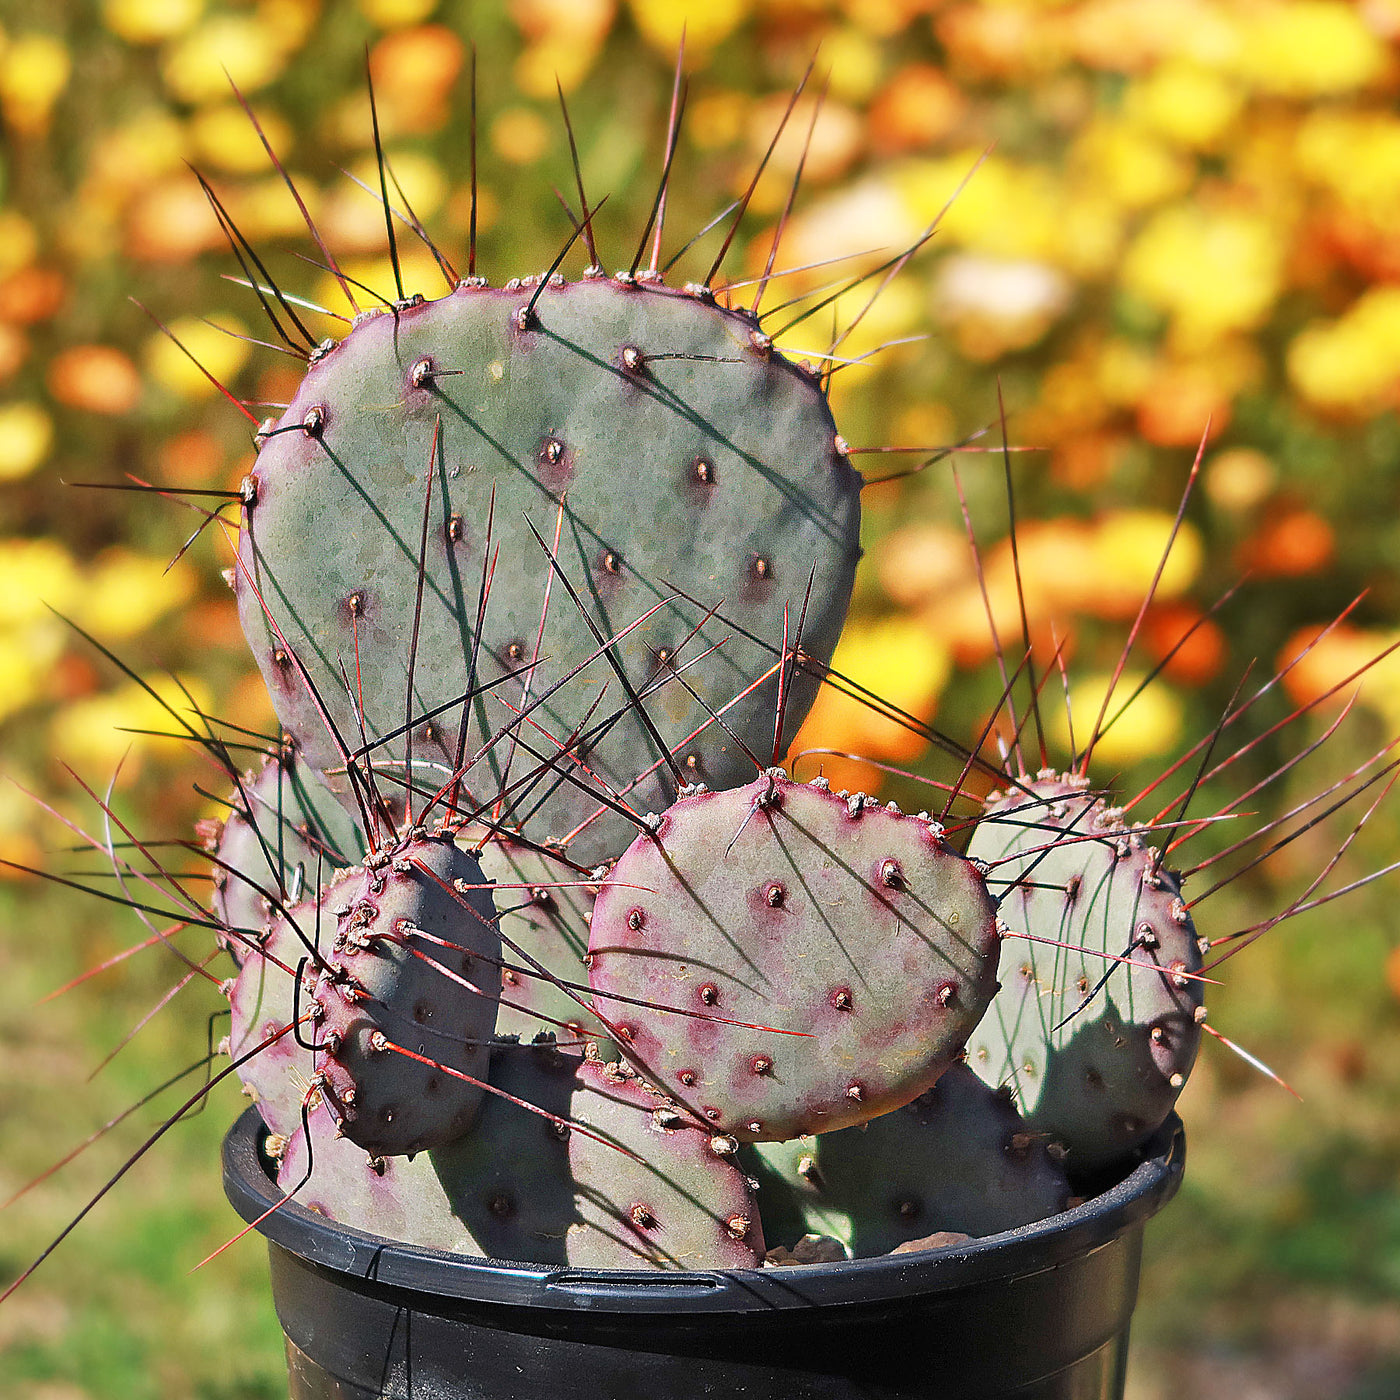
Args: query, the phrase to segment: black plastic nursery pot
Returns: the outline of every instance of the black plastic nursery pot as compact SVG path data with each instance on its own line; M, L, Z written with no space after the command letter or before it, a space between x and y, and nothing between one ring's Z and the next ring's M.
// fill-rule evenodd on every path
M1083 1204L1041 1223L950 1248L831 1264L708 1272L595 1271L484 1260L398 1244L336 1224L291 1200L259 1222L269 1246L274 1303L286 1337L292 1400L533 1400L568 1396L583 1400L687 1400L691 1397L743 1397L747 1400L853 1400L857 1397L935 1397L939 1400L1121 1400L1145 1223L1177 1192L1186 1149L1180 1121L1173 1115L1147 1146L1145 1159L1120 1182ZM265 1130L252 1108L229 1130L223 1149L223 1184L242 1218L254 1222L281 1199L260 1149Z

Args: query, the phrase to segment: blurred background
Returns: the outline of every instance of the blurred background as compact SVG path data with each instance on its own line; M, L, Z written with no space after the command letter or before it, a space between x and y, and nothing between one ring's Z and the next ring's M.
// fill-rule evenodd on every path
M175 487L235 487L252 459L250 425L151 321L155 316L258 417L291 396L298 362L243 338L273 338L188 167L204 172L284 288L335 314L348 310L228 84L237 81L346 272L383 296L393 291L375 175L364 67L368 51L387 153L405 198L462 271L470 222L469 45L480 51L478 269L496 283L547 267L570 229L553 187L575 197L555 80L573 119L605 264L626 267L655 192L681 25L691 89L666 218L668 258L743 190L814 50L817 67L724 267L734 284L761 274L809 130L803 187L777 267L851 258L774 281L765 308L808 294L770 330L916 239L975 167L934 237L838 348L830 392L851 446L1000 443L999 392L1012 454L1027 619L1042 676L1057 646L1066 662L1043 695L1052 759L1091 723L1157 564L1203 431L1202 475L1117 695L1161 669L1096 749L1095 777L1131 795L1211 729L1248 670L1247 696L1366 594L1219 744L1218 758L1263 735L1191 808L1208 814L1322 736L1340 711L1328 700L1276 735L1266 731L1400 637L1400 0L986 0L249 0L0 0L0 745L0 920L0 1200L204 1050L213 988L183 990L98 1074L92 1070L171 991L175 960L149 951L45 1005L39 999L143 935L131 914L22 874L96 870L35 797L101 835L103 819L66 764L146 836L179 839L217 808L197 792L220 778L190 746L150 735L173 721L136 682L257 731L274 727L222 580L230 549L216 525L168 568L202 516L168 499L81 487L135 477ZM1152 1226L1134 1349L1132 1400L1383 1400L1400 1394L1400 959L1393 896L1383 882L1278 927L1230 964L1210 1019L1296 1088L1303 1103L1212 1042L1183 1098L1192 1162L1181 1198ZM188 1270L237 1228L218 1186L217 1141L241 1102L230 1090L160 1144L0 1314L0 1393L43 1400L276 1397L286 1384L261 1245L251 1238L192 1274ZM866 490L866 558L838 668L965 742L978 734L1002 687L952 476L942 462ZM14 1276L133 1152L191 1077L0 1215L0 1283ZM1380 663L1327 743L1245 807L1265 821L1355 770L1400 730L1400 663ZM1364 800L1232 882L1197 912L1204 933L1222 935L1280 912L1309 887L1352 830ZM1019 639L1000 452L956 458L1000 632ZM833 696L822 700L794 746L849 749L918 774L955 775L922 740ZM1335 889L1395 859L1397 821L1383 804L1322 888ZM867 302L870 283L779 336L795 356L818 355ZM799 765L922 807L914 780L825 756ZM407 286L437 296L445 285L427 250L403 240ZM870 479L910 471L927 453L857 456ZM680 259L670 279L702 276L719 245L716 232ZM1188 865L1238 837L1206 832L1180 854ZM344 333L334 316L304 312L317 335ZM1189 787L1191 764L1140 815ZM121 657L125 675L51 608Z

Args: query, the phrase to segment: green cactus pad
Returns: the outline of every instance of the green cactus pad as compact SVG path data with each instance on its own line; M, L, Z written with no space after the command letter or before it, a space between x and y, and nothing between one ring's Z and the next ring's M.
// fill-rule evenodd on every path
M276 916L269 893L281 903L299 903L306 890L314 890L336 870L356 863L364 855L364 838L343 806L331 795L314 771L308 771L290 751L267 756L259 773L247 775L233 795L231 811L222 824L213 853L215 857L213 909L220 920L236 934L265 930ZM220 940L240 966L248 949L246 938L221 934Z
M616 1146L610 1146L574 1129L569 1136L569 1158L579 1219L568 1231L568 1262L580 1267L688 1269L758 1267L764 1258L765 1242L753 1188L736 1163L737 1142L685 1116L671 1099L645 1084L625 1065L589 1059L582 1065L571 1107L572 1118Z
M323 922L335 934L315 981L317 1069L347 1137L374 1156L411 1153L448 1143L465 1131L479 1107L487 1066L498 1000L500 946L492 900L478 863L446 837L410 836L367 858L365 865L342 873L322 896Z
M1008 881L1000 912L1009 929L1000 992L969 1043L969 1064L988 1085L1009 1086L1030 1128L1064 1145L1070 1172L1089 1172L1119 1160L1150 1135L1168 1115L1195 1060L1203 1012L1201 983L1188 976L1201 968L1201 949L1176 876L1162 867L1160 854L1081 780L1041 777L1020 790L991 796L972 838L968 853L991 864L993 889ZM1017 932L1072 945L1067 948L1015 938ZM1111 962L1128 956L1137 966Z
M862 1126L788 1142L746 1145L743 1160L756 1168L767 1235L789 1245L808 1233L840 1239L854 1258L885 1254L898 1245L944 1231L982 1237L1040 1220L1063 1209L1070 1191L1064 1173L1047 1151L1046 1143L1028 1131L1005 1094L986 1087L966 1065L954 1064L919 1098Z
M573 865L546 850L533 848L507 837L493 837L480 846L470 843L485 875L500 887L495 894L504 946L500 1004L496 1025L497 1036L516 1035L527 1041L543 1030L557 1035L561 1041L593 1039L604 1059L613 1057L612 1043L601 1036L602 1028L575 997L587 998L586 952L595 893ZM543 977L526 974L532 959L562 981L576 984L576 997Z
M659 1009L597 1000L629 1038L627 1055L645 1074L703 1117L744 1140L781 1140L861 1122L915 1099L959 1054L994 993L999 943L994 906L979 872L945 842L939 827L862 797L831 794L823 779L804 786L773 770L741 789L686 795L622 856L595 904L590 943L590 979L596 992L637 998Z
M614 648L636 691L655 683L645 707L683 773L721 787L742 780L748 761L705 708L724 709L727 724L757 750L772 749L777 676L748 688L774 665L788 607L794 633L811 578L801 648L819 664L829 659L846 613L859 547L859 486L816 380L774 352L746 314L661 286L597 279L543 289L531 321L520 324L531 288L465 286L445 298L365 319L313 365L248 477L235 585L244 628L284 725L316 766L333 771L342 761L296 664L304 665L347 746L359 746L359 693L370 739L396 731L414 711L414 779L435 790L454 764L462 707L446 703L468 690L483 556L499 547L481 637L477 685L530 666L529 694L536 697L589 656L598 644L557 578L539 638L550 564L529 526L551 543L559 530L559 564L606 636L662 606ZM667 806L677 789L654 736L628 706L624 688L601 657L530 716L563 742L608 687L589 725L583 761L640 810ZM562 839L597 810L594 798L554 773L512 791L513 813L533 840ZM522 725L520 743L500 742L467 775L467 788L484 799L543 760L576 772L544 733ZM473 701L466 740L469 755L512 718L527 683L522 675ZM584 865L618 853L633 832L611 813L587 826L572 853ZM812 701L816 683L799 673L787 696L786 733L792 734ZM397 738L376 752L389 794L400 790L406 746ZM683 674L705 703L690 697L670 671L718 646ZM425 504L428 522L421 614L415 619ZM409 701L410 637L419 636Z
M497 1043L491 1053L489 1093L471 1130L443 1146L412 1158L375 1158L336 1133L334 1116L321 1107L309 1114L311 1157L308 1175L307 1136L299 1127L287 1140L278 1179L282 1188L335 1221L407 1243L518 1262L599 1267L664 1268L752 1267L763 1259L763 1237L752 1189L735 1162L735 1144L683 1119L669 1100L640 1084L631 1073L542 1041ZM570 1129L568 1119L591 1130Z
M246 951L236 976L221 984L232 1010L228 1047L232 1057L243 1060L236 1073L271 1131L286 1138L300 1123L301 1104L315 1067L315 1055L290 1032L278 1035L297 1015L294 977L308 949L297 929L314 944L317 928L317 902L313 899L289 908L286 916L273 921L261 935L259 952ZM299 1010L308 1010L313 973L304 981ZM311 1027L305 1026L301 1033L304 1042L311 1039Z
M454 1215L469 1228L478 1245L474 1251L497 1259L560 1264L567 1262L565 1235L577 1216L569 1163L568 1130L557 1121L569 1119L582 1054L558 1049L547 1039L531 1043L505 1043L492 1049L490 1074L493 1087L553 1116L548 1118L495 1093L488 1095L473 1130L430 1154L433 1168L451 1200Z
M412 1157L373 1158L346 1138L336 1136L334 1117L323 1110L310 1115L312 1157L308 1176L304 1132L292 1135L279 1172L279 1183L287 1192L305 1179L295 1198L340 1223L405 1243L495 1259L544 1264L564 1264L566 1231L576 1219L565 1128L504 1096L522 1100L561 1120L568 1117L581 1055L558 1051L553 1045L507 1042L492 1047L489 1081L500 1093L487 1093L470 1131L439 1148Z

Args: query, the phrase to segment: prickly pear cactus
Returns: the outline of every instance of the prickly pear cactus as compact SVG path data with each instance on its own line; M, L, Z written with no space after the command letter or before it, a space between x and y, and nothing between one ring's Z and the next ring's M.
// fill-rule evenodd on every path
M593 1040L605 1060L614 1056L600 1022L580 1004L588 998L586 954L595 893L587 875L561 856L505 836L495 836L481 843L470 843L485 875L499 886L495 898L505 947L501 977L501 1001L496 1024L497 1035L516 1035L527 1041L542 1031L554 1033L561 1042ZM536 965L544 966L557 982L532 973Z
M499 996L500 945L491 896L479 864L445 837L414 835L366 857L365 864L338 873L318 895L286 911L225 987L232 1008L231 1053L238 1058L264 1046L240 1067L240 1075L273 1132L290 1136L313 1085L329 1103L344 1135L375 1157L411 1153L451 1140L469 1127L480 1103Z
M1012 882L1002 900L1001 914L1010 929L1000 992L969 1043L969 1064L987 1084L1010 1087L1029 1128L1065 1146L1069 1170L1083 1172L1110 1165L1148 1137L1168 1115L1195 1060L1204 1013L1200 980L1201 950L1176 877L1162 866L1161 855L1083 780L1043 776L1022 788L991 796L972 837L968 853L990 864L996 880ZM1016 939L1018 930L1050 943Z
M589 1059L582 1065L572 1105L572 1118L606 1140L573 1131L569 1141L569 1160L580 1219L570 1227L567 1252L571 1264L594 1267L684 1269L753 1267L762 1262L766 1247L754 1189L736 1161L738 1142L681 1112L675 1102L644 1082L626 1065Z
M928 1088L959 1054L995 990L999 943L993 904L979 871L946 843L938 826L861 797L833 794L822 780L804 786L774 769L740 789L686 794L622 855L595 905L589 946L590 978L603 1007L609 994L637 999L614 1012L630 1059L650 1078L714 1125L745 1140L780 1140L858 1123L906 1103Z
M567 1147L567 1121L582 1055L556 1050L553 1045L504 1041L493 1047L489 1081L496 1092L486 1094L472 1130L437 1149L411 1157L374 1157L337 1133L333 1115L321 1108L308 1116L309 1135L300 1129L290 1138L279 1168L278 1184L295 1199L338 1222L414 1245L519 1262L564 1264L566 1232L576 1218Z
M214 911L229 931L221 940L239 965L249 950L249 936L265 929L279 915L276 907L299 903L307 890L316 890L321 872L327 878L336 870L356 863L364 855L364 838L345 809L332 796L315 773L301 765L290 748L268 756L257 774L246 775L232 795L230 812L223 822L214 845Z
M666 1268L751 1267L763 1259L763 1235L751 1184L735 1162L736 1144L685 1118L668 1099L639 1083L630 1071L541 1042L502 1041L491 1052L490 1092L470 1133L414 1159L373 1157L336 1133L334 1116L318 1106L283 1148L278 1181L283 1190L335 1221L417 1245L521 1262L599 1267Z
M366 858L365 865L342 873L320 898L332 944L317 965L312 1000L319 1083L350 1140L376 1157L412 1153L450 1142L468 1128L480 1105L499 995L500 944L492 899L478 864L447 837L410 836Z
M535 699L548 695L509 740L492 745L466 773L467 790L491 799L506 790L508 816L536 840L562 839L587 822L570 851L585 864L621 851L632 833L617 815L598 812L598 780L644 811L673 801L678 775L724 787L741 780L748 762L710 711L758 751L772 745L785 607L809 657L829 660L844 619L859 551L859 486L816 380L775 352L749 316L717 306L709 293L599 277L568 285L464 286L449 296L361 319L343 341L319 354L286 412L267 431L245 486L236 587L242 623L283 724L316 767L343 770L346 751L385 737L374 759L401 783L409 747L399 733L411 711L413 782L432 792ZM794 733L815 692L800 670L787 694L787 733ZM557 690L607 639L645 616L611 651L627 683L601 657ZM495 562L487 597L479 590L488 554ZM535 533L557 552L560 579ZM625 691L645 697L648 724ZM582 729L572 757L558 751ZM680 669L699 701L672 677Z
M300 1123L302 1103L315 1070L315 1054L310 1048L312 1027L295 1025L301 1013L308 1010L315 973L306 976L318 929L318 902L313 898L293 906L264 930L255 946L246 950L236 976L221 984L230 1004L231 1022L228 1046L230 1055L241 1062L238 1071L245 1093L252 1098L269 1130L284 1138L293 1133ZM296 986L301 976L300 997Z
M744 1148L744 1161L755 1167L770 1238L790 1243L809 1233L840 1239L852 1257L877 1255L938 1232L955 1232L982 1237L1040 1220L1063 1209L1070 1192L1065 1175L1041 1137L1029 1131L1004 1092L988 1089L966 1065L955 1064L928 1090L911 1103L859 1127L783 1143L763 1143Z
M278 1186L295 1201L340 1224L408 1244L447 1249L471 1255L485 1252L468 1227L455 1215L452 1203L433 1169L431 1155L372 1157L339 1132L337 1120L324 1099L318 1099L308 1112L305 1128L300 1124L284 1142L272 1142L278 1150Z

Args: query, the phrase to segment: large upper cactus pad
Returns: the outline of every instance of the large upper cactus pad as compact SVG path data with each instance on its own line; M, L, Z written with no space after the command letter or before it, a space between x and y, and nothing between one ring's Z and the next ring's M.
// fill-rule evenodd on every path
M975 830L968 852L993 865L993 880L1009 882L1001 913L1010 930L1001 991L969 1044L969 1064L988 1084L1010 1086L1027 1124L1066 1146L1070 1170L1089 1171L1120 1158L1153 1132L1169 1113L1193 1064L1200 1038L1201 982L1191 976L1201 967L1201 950L1176 877L1162 866L1160 854L1081 782L1043 777L1023 789L992 796ZM1016 939L1017 931L1051 942Z
M552 543L558 527L560 565L605 636L667 601L614 649L637 691L722 642L684 675L703 705L673 679L649 695L647 710L683 772L721 787L740 781L747 761L718 724L692 739L715 708L755 748L771 747L778 679L749 687L774 666L788 606L794 631L811 580L801 648L819 661L829 658L844 619L858 553L859 486L816 380L775 353L747 315L665 287L597 279L546 288L522 329L530 288L465 286L450 296L366 319L315 364L261 450L248 482L236 582L242 622L283 723L316 765L333 770L342 760L296 663L304 665L348 748L360 745L358 707L371 740L420 716L412 744L416 779L436 789L455 759L462 708L447 701L529 665L529 694L537 697L598 645L557 579L540 636L550 564L529 526ZM614 789L632 789L640 809L665 807L676 791L656 741L635 712L606 723L629 700L602 658L531 715L558 741L569 737L607 684L581 756ZM538 839L561 838L596 810L594 799L555 774L512 792L513 812ZM523 725L520 744L500 743L468 774L468 788L486 797L545 758L571 769L545 734ZM467 753L511 719L528 683L522 675L473 702ZM590 825L576 852L584 863L616 854L631 836L612 814ZM494 567L475 677L470 668L489 517ZM794 732L815 690L799 673L788 694L787 733ZM384 763L401 779L406 745L396 738L375 754ZM419 637L409 699L410 641ZM694 631L717 604L724 614Z
M639 837L621 858L595 904L590 943L590 979L596 991L640 999L651 1007L598 1000L630 1039L627 1053L646 1074L706 1118L745 1140L778 1140L858 1123L916 1098L957 1057L994 993L999 942L993 903L977 870L945 842L939 827L862 798L833 795L823 784L798 785L774 770L741 789L685 796L664 815L653 835ZM671 1006L696 1015L681 1015L654 1008Z

